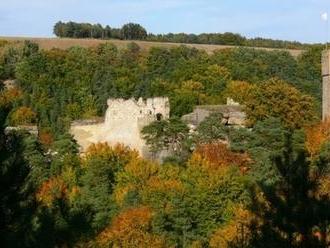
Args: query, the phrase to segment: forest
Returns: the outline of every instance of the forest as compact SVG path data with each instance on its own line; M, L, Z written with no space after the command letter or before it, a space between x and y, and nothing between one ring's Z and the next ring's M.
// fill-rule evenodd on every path
M84 38L107 39L137 40L141 40L159 42L165 42L195 44L204 44L227 45L257 47L279 48L288 49L302 49L314 46L316 45L305 44L295 41L276 40L263 38L259 37L255 38L247 38L239 34L229 32L221 33L209 33L195 34L179 33L157 34L149 33L142 25L135 23L129 23L125 24L120 28L115 28L108 25L104 27L100 24L81 23L71 22L63 22L59 21L54 26L53 32L57 37L64 38Z
M134 42L122 50L109 43L90 48L73 47L67 50L40 50L35 43L0 41L0 189L0 239L3 247L175 247L190 248L311 247L329 247L330 243L330 192L330 122L321 122L321 46L308 47L299 57L292 57L287 51L267 51L243 47L220 50L208 55L205 51L181 46L167 49L156 47L144 52ZM137 152L119 144L112 147L105 143L92 144L83 155L79 154L79 147L68 131L72 120L86 119L104 115L107 98L145 98L165 95L170 98L171 118L153 123L143 129L142 133L148 145L155 151L176 146L172 156L165 159L162 163L141 158ZM219 113L208 116L192 134L179 117L190 112L198 105L224 104L228 96L242 104L247 115L246 128L232 128L221 123ZM27 126L36 125L39 131L37 137L21 129L7 130L9 126ZM14 80L14 86L8 86L8 80Z

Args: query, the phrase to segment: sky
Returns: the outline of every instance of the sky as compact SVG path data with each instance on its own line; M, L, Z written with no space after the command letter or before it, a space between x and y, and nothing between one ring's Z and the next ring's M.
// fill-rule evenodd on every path
M330 12L330 0L0 0L0 36L52 37L53 26L58 21L68 21L98 23L115 27L120 27L127 22L137 22L146 28L148 32L156 33L183 32L187 33L230 32L239 33L247 37L258 37L289 40L293 40L310 43L325 42L326 38L326 22L321 20L321 13Z

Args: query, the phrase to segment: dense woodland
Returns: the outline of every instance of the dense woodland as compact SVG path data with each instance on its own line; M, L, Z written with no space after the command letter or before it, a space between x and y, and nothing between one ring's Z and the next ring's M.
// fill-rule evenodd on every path
M320 122L321 68L321 47L310 48L297 58L284 51L267 51L244 48L220 50L210 55L203 51L183 46L168 49L156 47L144 52L133 42L121 51L109 43L93 48L74 47L67 50L42 51L32 42L12 43L2 41L0 51L0 81L15 80L16 87L2 87L0 93L0 237L2 247L225 247L329 247L330 170L330 122ZM137 153L119 144L114 147L104 144L93 144L82 157L79 153L79 148L68 132L71 121L104 115L108 97L146 97L169 96L171 105L171 119L153 123L143 129L143 136L155 153L161 149L172 149L173 153L161 163L140 158ZM191 133L180 117L200 104L223 104L228 96L243 104L248 119L246 128L233 128L223 125L219 114L212 115L199 125L195 133ZM9 131L6 126L37 125L40 132L37 137L22 130Z
M232 33L228 32L224 33L210 33L194 34L178 33L158 34L148 33L146 29L139 24L133 23L124 24L121 28L114 28L107 25L104 27L100 24L81 23L71 22L63 22L59 21L54 26L54 33L57 37L78 38L112 39L135 40L141 40L161 42L186 43L201 44L232 45L238 46L261 47L295 49L302 49L312 46L295 41L290 41L267 39L258 37L249 39L239 34Z

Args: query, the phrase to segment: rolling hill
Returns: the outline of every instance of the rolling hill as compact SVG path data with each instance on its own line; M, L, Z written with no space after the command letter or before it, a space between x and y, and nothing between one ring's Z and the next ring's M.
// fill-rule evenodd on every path
M170 43L162 42L158 42L123 40L111 40L89 39L82 39L60 38L46 38L24 37L0 37L0 39L4 40L15 41L20 41L29 40L37 43L40 47L42 49L48 50L54 48L65 49L69 48L73 46L90 47L94 47L100 44L108 42L112 43L119 48L126 47L127 44L133 42L137 43L142 49L147 50L153 47L163 47L168 48L183 45L190 47L194 47L198 49L204 50L208 53L211 53L219 49L233 48L236 46L218 45L196 44ZM304 50L298 50L286 49L289 53L295 57L301 54ZM254 49L261 49L270 51L275 50L284 50L282 49L262 48L258 47Z

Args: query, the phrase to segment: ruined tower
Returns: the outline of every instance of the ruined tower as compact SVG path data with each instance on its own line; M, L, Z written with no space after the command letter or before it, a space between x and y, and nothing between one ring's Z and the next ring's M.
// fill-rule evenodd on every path
M108 108L106 112L104 122L96 123L83 121L83 123L79 121L71 125L71 133L77 141L80 146L82 151L85 151L90 144L101 142L106 142L110 145L114 145L120 143L138 151L140 155L147 158L150 154L149 149L146 145L141 135L141 130L147 125L156 120L169 119L170 110L169 99L165 97L157 97L144 100L141 97L139 100L131 99L108 99Z
M323 94L322 99L322 119L324 120L328 118L330 118L330 50L325 50L322 54L322 77L323 81L322 86L322 90Z

